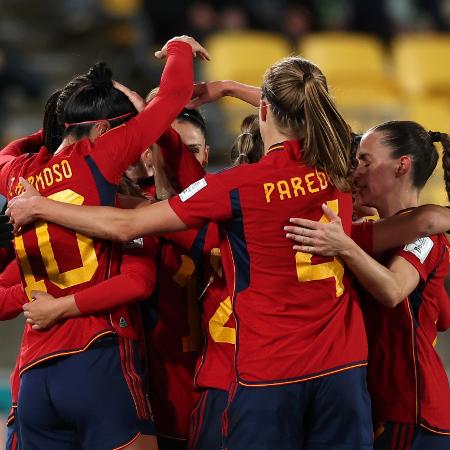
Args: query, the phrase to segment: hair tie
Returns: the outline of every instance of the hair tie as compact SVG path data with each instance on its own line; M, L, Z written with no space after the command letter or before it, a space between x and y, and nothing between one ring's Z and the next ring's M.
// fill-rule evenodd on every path
M303 77L303 83L306 83L306 81L313 78L313 76L311 72L304 72Z
M431 140L433 143L437 142L441 142L441 133L439 132L432 131L428 131L429 136Z
M252 133L248 131L245 131L241 133L237 136L237 140L238 139L243 136L245 135L249 135L249 136L253 137Z
M70 126L84 125L91 124L99 122L103 122L107 121L107 122L116 120L127 117L133 114L134 113L130 112L119 116L110 118L98 119L86 121L70 123L64 123L65 128L72 127Z

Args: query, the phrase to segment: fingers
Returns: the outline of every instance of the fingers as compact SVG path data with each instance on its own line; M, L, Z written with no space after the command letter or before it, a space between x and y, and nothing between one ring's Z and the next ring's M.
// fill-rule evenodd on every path
M303 228L314 229L312 230L318 229L322 227L322 225L320 222L314 221L308 219L296 218L291 218L290 217L289 222Z
M144 99L136 92L132 90L118 82L114 80L112 81L114 88L115 88L125 94L139 113L140 112L144 109L145 109L146 104Z
M294 245L293 248L293 250L304 253L308 253L313 254L315 249L314 247L301 245Z
M194 56L199 57L204 60L210 61L211 59L209 54L207 50L197 42L195 41L194 41L196 45L193 46L193 50Z
M287 233L286 236L286 238L290 239L303 245L310 245L310 246L314 245L314 239L309 237L304 236L300 236L296 234Z
M339 216L331 209L324 203L322 205L322 209L327 217L331 220L339 219Z

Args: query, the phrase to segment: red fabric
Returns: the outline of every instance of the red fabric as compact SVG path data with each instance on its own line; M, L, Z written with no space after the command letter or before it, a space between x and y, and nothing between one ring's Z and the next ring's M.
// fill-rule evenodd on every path
M229 245L222 249L222 257L238 326L236 365L240 382L246 384L265 384L297 381L366 363L367 345L359 303L350 290L347 276L343 280L345 292L336 299L336 282L333 276L321 280L299 281L302 272L297 273L296 258L289 241L285 239L283 228L291 217L303 217L317 221L322 216L321 203L337 199L345 232L350 233L352 209L351 195L342 193L329 184L324 174L302 164L300 160L301 150L297 141L288 141L274 147L259 163L237 167L221 173L208 176L196 185L198 192L187 198L196 188L192 185L187 191L168 201L182 221L190 227L199 227L209 221L223 222ZM331 258L313 257L310 269L314 274L314 265L335 260Z
M10 143L0 151L0 168L6 163L15 158L27 153L33 153L38 151L43 144L43 130L39 130L39 131L26 137L16 140Z
M156 263L159 258L159 243L157 239L151 236L147 236L142 239L142 247L140 244L141 240L138 239L126 246L122 255L122 261L120 267L120 274L75 294L75 300L78 308L83 315L92 314L102 312L147 298L153 291L155 287L157 270Z
M21 276L17 262L13 259L9 264L5 270L0 275L0 320L8 320L16 317L23 312L23 306L28 300L24 292L21 282Z
M436 323L440 315L443 296L443 284L448 271L448 243L444 235L437 235L420 239L415 244L420 247L427 240L432 241L432 249L423 261L410 251L403 249L385 255L386 260L393 255L402 257L414 266L420 275L419 285L408 298L392 309L385 308L372 300L367 302L366 320L369 339L369 365L368 376L369 388L372 395L373 415L376 422L389 421L424 425L438 432L450 433L450 393L447 376L443 365L433 345L437 336Z
M8 264L15 258L15 255L14 250L12 246L4 248L0 248L0 273L3 272Z
M182 190L205 175L205 171L194 155L182 141L180 135L171 127L164 132L157 142L161 149L162 155L169 178L178 187Z
M373 221L363 221L365 222L353 223L351 229L351 236L354 241L367 253L371 254L373 247Z
M168 49L168 58L157 97L138 115L125 124L113 129L96 140L93 145L87 138L67 147L52 157L44 147L36 156L24 155L9 162L0 171L0 191L10 198L22 192L18 180L21 175L26 178L45 196L76 193L75 197L86 205L113 205L118 181L123 172L167 128L191 96L192 88L192 48L186 43L171 43ZM23 228L22 235L26 256L21 254L23 283L27 290L36 289L45 290L55 297L70 295L97 284L107 278L118 273L120 260L110 242L84 238L69 230L53 224L37 223ZM82 350L98 336L110 332L117 332L125 336L127 329L122 329L112 316L100 315L90 315L64 321L45 331L36 331L27 326L22 347L21 362L21 371L47 358L70 352ZM41 238L41 249L38 242L38 231ZM16 254L20 239L16 239ZM45 253L46 260L44 261L41 253ZM49 238L45 237L47 226ZM53 262L53 268L48 265Z

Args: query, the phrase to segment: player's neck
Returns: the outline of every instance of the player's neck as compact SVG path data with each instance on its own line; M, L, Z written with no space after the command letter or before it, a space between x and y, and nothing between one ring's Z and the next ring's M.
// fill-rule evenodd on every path
M411 191L404 193L392 192L386 195L382 203L377 209L381 218L391 217L396 214L400 211L410 208L418 206L418 191Z
M63 149L68 146L71 145L77 141L77 139L70 135L65 137L58 148L55 152L54 154L56 155L57 154Z

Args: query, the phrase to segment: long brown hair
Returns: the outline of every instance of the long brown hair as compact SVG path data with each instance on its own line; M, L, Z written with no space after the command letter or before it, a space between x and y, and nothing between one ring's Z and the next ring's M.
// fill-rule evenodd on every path
M262 90L262 94L270 104L277 126L282 133L294 134L298 138L305 138L303 149L303 160L305 164L324 170L336 187L344 191L350 190L350 185L348 179L351 167L350 160L351 136L351 130L337 109L335 104L328 91L326 79L318 67L306 59L297 56L285 58L276 63L265 72Z

